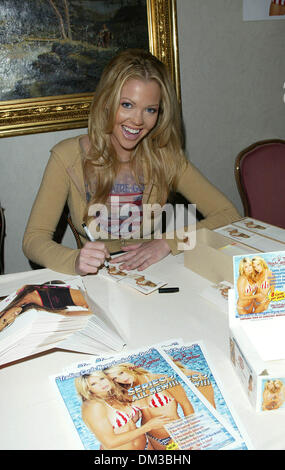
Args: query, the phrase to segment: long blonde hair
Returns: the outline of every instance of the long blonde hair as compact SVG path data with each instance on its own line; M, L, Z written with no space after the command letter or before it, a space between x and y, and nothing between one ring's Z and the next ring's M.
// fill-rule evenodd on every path
M269 269L267 264L265 260L260 256L254 256L256 257L252 258L252 263L256 262L260 264L262 266L263 270L264 271ZM254 269L254 266L253 267Z
M240 261L239 266L239 275L241 276L245 274L245 272L244 268L245 264L251 264L252 266L252 260L250 258L246 257L245 257ZM253 276L253 272L250 277L252 278Z
M129 374L134 380L140 377L151 378L152 374L148 371L142 367L138 367L131 363L120 363L112 366L111 366L104 371L107 376L111 374L117 374L115 373L125 372ZM117 380L112 379L114 383L118 384L118 386L126 389L130 387L129 383L126 385L121 383Z
M84 161L84 172L85 182L91 187L95 185L90 204L99 203L105 203L111 190L119 165L114 149L111 143L111 137L119 104L121 89L129 79L156 80L160 86L161 92L161 101L157 123L147 136L139 143L133 153L131 160L131 168L136 178L144 162L146 181L156 184L158 192L158 202L165 204L170 189L175 189L177 172L185 160L182 148L181 118L180 109L176 96L175 90L168 71L165 65L149 52L138 49L129 49L121 52L111 60L104 70L96 90L90 110L88 128L90 147Z
M101 402L105 402L112 401L112 403L119 403L121 404L126 403L130 403L131 399L125 391L123 390L115 383L102 371L95 371L89 374L83 374L76 378L74 382L76 390L78 394L81 398L83 402L87 401L94 400ZM90 390L88 379L93 376L102 377L107 379L111 386L110 390L107 392L106 397L102 397L96 394Z

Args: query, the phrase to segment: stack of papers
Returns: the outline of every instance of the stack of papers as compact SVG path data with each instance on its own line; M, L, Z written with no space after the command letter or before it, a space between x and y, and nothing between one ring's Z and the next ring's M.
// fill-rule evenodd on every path
M119 351L123 349L125 343L115 330L110 329L101 318L96 315L96 305L89 302L82 280L79 276L69 281L53 281L42 284L31 284L23 286L0 302L0 365L6 364L16 360L54 348L66 349L85 353L96 354L109 351Z
M285 242L285 230L281 228L272 226L263 222L250 218L244 218L232 224L215 229L215 232L219 233L236 241L263 252L278 251L284 250ZM237 255L240 253L233 253Z
M208 360L205 348L201 343L183 344L181 340L173 340L168 342L121 354L91 358L89 362L72 364L50 379L58 401L62 406L68 423L75 430L82 448L90 450L102 449L125 450L173 450L177 449L224 450L228 449L245 450L251 448L248 438L238 422L234 411L224 393L220 382Z

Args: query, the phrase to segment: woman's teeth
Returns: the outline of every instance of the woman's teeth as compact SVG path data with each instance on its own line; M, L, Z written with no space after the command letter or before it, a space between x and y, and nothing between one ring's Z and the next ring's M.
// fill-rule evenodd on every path
M124 130L125 130L130 133L133 134L138 134L140 131L140 129L136 129L130 128L126 126L123 126Z

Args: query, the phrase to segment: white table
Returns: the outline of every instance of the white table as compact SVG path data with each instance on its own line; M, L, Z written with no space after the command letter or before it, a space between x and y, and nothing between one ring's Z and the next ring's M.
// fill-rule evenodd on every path
M198 294L202 289L211 283L183 266L183 255L174 256L169 256L159 263L146 270L157 278L167 281L170 286L179 286L181 292L169 294L160 294L156 292L146 296L129 288L121 289L114 283L96 276L88 276L83 278L89 294L105 313L116 325L127 341L128 349L132 349L161 342L173 338L182 338L185 342L194 341L203 341L225 390L238 414L240 421L246 429L253 445L254 449L285 449L284 412L256 413L251 406L230 362L229 351L228 319L227 314ZM83 354L67 352L57 350L26 359L0 369L0 449L67 449L78 449L78 442L72 427L67 425L62 409L55 397L53 389L49 381L49 376L59 373L64 367L87 357ZM65 279L69 277L46 269L36 271L0 276L0 296L8 293L8 285L12 291L27 282L42 282L53 279Z

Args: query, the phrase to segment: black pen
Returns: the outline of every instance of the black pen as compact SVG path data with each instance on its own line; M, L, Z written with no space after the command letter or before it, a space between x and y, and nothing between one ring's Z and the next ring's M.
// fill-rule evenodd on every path
M82 225L82 226L89 240L89 241L94 242L96 241L91 234L88 228L84 222ZM103 264L107 269L109 266L109 265L108 261L105 260Z
M158 289L158 292L161 293L170 293L179 292L179 287L162 287Z

